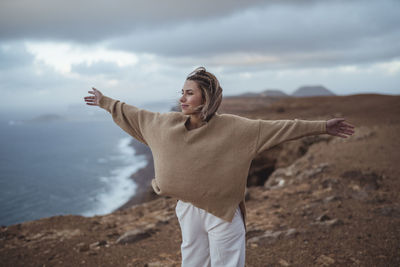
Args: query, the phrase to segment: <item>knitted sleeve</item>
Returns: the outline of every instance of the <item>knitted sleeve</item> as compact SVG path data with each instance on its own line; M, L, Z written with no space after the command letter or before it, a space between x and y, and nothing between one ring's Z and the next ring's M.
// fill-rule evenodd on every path
M111 113L114 122L130 135L139 141L147 145L148 145L148 140L146 140L150 131L151 133L151 126L158 117L159 113L150 112L144 109L139 108L111 98L104 95L100 100L99 106L104 109Z
M256 154L280 144L286 141L297 139L305 136L322 134L326 133L326 120L315 121L301 120L297 119L291 120L261 120L260 118L259 123L258 134L258 138L256 144Z

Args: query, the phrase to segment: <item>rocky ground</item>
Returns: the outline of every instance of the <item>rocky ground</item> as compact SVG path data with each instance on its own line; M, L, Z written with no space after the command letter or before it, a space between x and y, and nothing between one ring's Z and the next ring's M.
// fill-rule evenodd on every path
M344 139L322 135L289 142L265 152L255 159L249 174L247 198L247 243L246 266L400 266L400 184L399 175L400 143L399 139L400 125L400 96L354 95L345 96L302 98L297 99L287 98L276 101L267 106L259 100L246 99L242 101L225 99L221 111L246 116L250 118L275 119L328 119L334 117L344 117L356 127L356 134L350 138ZM0 237L0 266L179 266L181 237L178 222L174 212L176 199L159 197L154 200L122 209L108 215L89 218L78 216L58 216L1 228Z

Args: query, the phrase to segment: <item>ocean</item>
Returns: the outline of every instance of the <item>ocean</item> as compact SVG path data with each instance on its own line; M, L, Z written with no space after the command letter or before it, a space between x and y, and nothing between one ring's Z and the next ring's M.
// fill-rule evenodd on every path
M4 120L0 120L0 225L9 225L51 216L71 214L89 216L106 214L120 207L134 195L136 186L134 182L130 179L130 175L147 164L145 156L134 156L135 151L130 145L132 138L124 132L111 119L106 121L71 121L23 122Z

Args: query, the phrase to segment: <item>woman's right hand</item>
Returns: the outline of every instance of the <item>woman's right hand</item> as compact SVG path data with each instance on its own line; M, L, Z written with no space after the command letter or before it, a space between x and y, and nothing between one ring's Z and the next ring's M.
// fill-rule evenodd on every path
M104 96L103 95L100 91L93 87L92 86L93 91L88 91L88 93L92 94L95 96L90 96L84 97L84 101L85 100L87 105L99 106L100 99Z

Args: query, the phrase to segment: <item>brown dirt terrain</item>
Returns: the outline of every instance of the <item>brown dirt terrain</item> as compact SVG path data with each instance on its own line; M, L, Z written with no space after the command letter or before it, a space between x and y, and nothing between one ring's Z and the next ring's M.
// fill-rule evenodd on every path
M258 99L246 98L241 101L225 99L220 113L234 113L252 118L271 119L327 119L335 117L343 117L357 128L355 135L346 139L324 135L288 142L265 153L254 160L269 165L263 169L250 169L257 179L249 183L260 185L248 187L247 216L247 243L246 266L400 266L400 168L398 164L400 157L400 96L370 95L354 95L304 98L285 98L266 106ZM176 200L169 198L158 198L155 200L117 211L108 215L89 218L78 216L58 216L1 228L0 235L0 266L180 266L180 230L174 211ZM268 179L260 180L261 175L270 175Z

